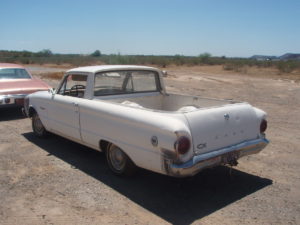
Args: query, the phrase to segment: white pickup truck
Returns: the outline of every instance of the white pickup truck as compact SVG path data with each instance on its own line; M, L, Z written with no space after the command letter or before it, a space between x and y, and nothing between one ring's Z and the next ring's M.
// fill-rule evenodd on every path
M139 167L171 176L181 177L194 175L205 168L228 164L235 165L240 157L260 152L268 143L265 134L267 124L265 112L246 103L166 93L161 71L155 68L142 66L110 66L93 66L76 68L67 71L58 88L55 90L37 92L29 95L25 100L24 108L27 116L32 118L33 131L37 136L42 137L51 132L92 148L105 152L109 167L116 175L131 175Z

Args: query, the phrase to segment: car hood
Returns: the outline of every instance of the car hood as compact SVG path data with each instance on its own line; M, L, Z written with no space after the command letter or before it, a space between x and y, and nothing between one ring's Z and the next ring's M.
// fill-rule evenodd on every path
M14 79L8 80L10 79L2 80L0 78L0 95L15 94L29 94L38 91L43 90L47 90L51 87L47 84L39 79L35 78L31 78L33 79Z

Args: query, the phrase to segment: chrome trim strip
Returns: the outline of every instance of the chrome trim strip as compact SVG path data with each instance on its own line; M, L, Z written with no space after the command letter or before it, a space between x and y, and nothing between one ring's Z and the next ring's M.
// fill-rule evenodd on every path
M26 97L28 94L15 94L11 95L0 95L0 99L3 98L1 99L6 98L12 98L17 99Z

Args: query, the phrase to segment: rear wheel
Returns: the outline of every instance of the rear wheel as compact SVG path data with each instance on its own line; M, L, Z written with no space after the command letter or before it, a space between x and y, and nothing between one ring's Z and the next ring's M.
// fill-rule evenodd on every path
M48 133L42 123L40 119L38 114L35 112L34 111L32 118L32 128L35 135L41 138L44 137L46 137Z
M117 146L113 144L109 144L107 149L106 152L106 157L109 167L114 174L121 176L130 176L134 174L136 172L137 168L136 166L128 156Z

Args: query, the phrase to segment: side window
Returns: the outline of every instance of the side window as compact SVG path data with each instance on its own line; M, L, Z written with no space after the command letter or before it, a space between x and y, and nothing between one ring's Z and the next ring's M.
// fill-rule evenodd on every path
M57 93L61 95L65 95L70 96L82 98L84 95L86 90L87 80L87 75L73 74L69 74L71 75L66 76L64 80Z

